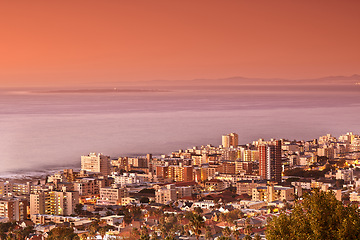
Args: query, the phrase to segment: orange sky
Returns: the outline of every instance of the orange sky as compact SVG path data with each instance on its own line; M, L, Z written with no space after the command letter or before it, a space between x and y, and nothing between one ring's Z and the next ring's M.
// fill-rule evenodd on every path
M327 0L308 1L272 0L216 0L133 0L129 1L115 0L64 0L60 1L36 0L17 0L15 1L1 1L0 6L0 86L55 86L97 84L108 82L163 79L176 80L184 80L198 78L217 78L233 76L299 78L333 75L351 75L360 72L360 0L337 1Z

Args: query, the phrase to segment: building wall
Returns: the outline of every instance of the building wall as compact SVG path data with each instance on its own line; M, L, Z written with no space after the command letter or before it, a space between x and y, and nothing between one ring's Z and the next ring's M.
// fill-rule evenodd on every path
M121 205L121 199L126 197L128 196L127 192L125 188L101 188L100 191L100 200L97 202L100 204L119 205Z
M111 157L102 155L102 154L91 153L87 156L81 156L81 170L85 170L91 172L99 172L106 176L110 174L110 158Z
M229 133L231 134L223 135L222 138L222 145L224 148L228 148L232 146L233 147L237 147L238 145L238 134L234 133Z
M92 195L99 194L99 186L95 180L96 179L92 179L88 178L90 179L81 179L80 182L75 182L74 185L74 190L79 192L80 195Z
M290 201L294 200L294 188L290 187L286 187L270 185L265 187L261 186L262 187L256 187L252 189L252 200L255 201L263 201L270 202L279 200L282 201Z
M75 191L71 192L70 191L66 192L56 191L43 191L45 192L40 192L30 195L30 215L39 214L62 215L69 215L74 214L75 205L79 203L79 193Z
M278 141L274 141L270 146L270 144L262 145L259 146L259 173L262 178L265 179L278 182L281 182L282 165L281 160L281 141L277 140Z
M177 192L175 186L176 185L170 184L172 185L167 185L166 187L159 189L155 192L155 200L157 203L166 204L171 201L176 201L177 199Z

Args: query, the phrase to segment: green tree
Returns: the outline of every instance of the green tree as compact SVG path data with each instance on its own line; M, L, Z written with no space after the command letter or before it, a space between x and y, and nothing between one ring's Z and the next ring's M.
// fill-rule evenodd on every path
M30 234L34 232L33 226L26 226L28 227L18 229L12 232L15 234L15 239L22 240L22 239L26 239Z
M203 210L199 207L195 207L193 211L198 214L202 214L203 212Z
M13 230L16 225L16 223L14 222L8 222L4 223L0 223L0 238L2 239L6 239L7 235L8 235L7 233Z
M233 233L233 237L234 236L236 240L239 240L241 235L242 235L241 231L238 229L239 230L235 230Z
M177 240L173 237L175 236L168 236L164 239L167 240Z
M231 229L229 227L225 227L222 231L223 235L227 237L230 237L232 232L231 233Z
M131 215L134 220L138 220L137 221L142 219L143 215L141 208L136 206L134 206L130 208L129 211Z
M207 225L205 232L205 238L206 240L210 240L213 239L212 232L211 233L211 228L208 226Z
M99 229L99 222L100 224L99 220L94 220L89 226L88 228L89 234L88 234L90 238L90 239L94 239L97 234L97 232Z
M110 228L110 226L108 225L104 225L106 226L102 226L98 228L98 232L102 239L104 239L105 236L107 232Z
M178 224L178 218L172 214L164 214L164 215L160 217L158 226L157 227L157 228L161 233L163 239L167 238L165 237L168 236L174 236L175 234L175 232L183 230L182 229L182 225Z
M125 211L124 214L124 221L126 224L130 224L132 222L132 218L131 214L127 211Z
M82 240L87 240L88 239L88 235L85 233L86 234L82 234L80 238Z
M255 240L261 240L261 236L259 234L255 234L253 238Z
M83 206L85 205L78 203L80 204L76 204L75 207L74 212L79 215L81 215L83 212Z
M150 238L150 240L157 240L158 238L157 239L157 234L155 233L153 233Z
M356 206L344 206L341 202L337 200L332 192L326 192L315 190L310 194L306 195L301 203L295 204L294 210L288 215L283 213L271 220L267 226L266 237L269 240L289 239L290 240L314 239L319 240L351 240L360 239L360 212Z
M231 237L221 236L216 239L218 240L232 240Z
M140 236L140 240L150 240L149 232L146 226L142 226L144 227L141 227Z
M252 229L253 229L252 225L246 225L244 229L244 233L247 235L251 235L252 233Z
M195 235L197 240L198 240L201 234L201 229L205 227L205 223L203 217L200 215L195 213L189 212L186 217L188 218L189 222L189 228Z
M56 227L50 231L47 239L50 240L57 240L61 239L72 240L76 240L80 239L77 234L74 233L74 229L70 227Z

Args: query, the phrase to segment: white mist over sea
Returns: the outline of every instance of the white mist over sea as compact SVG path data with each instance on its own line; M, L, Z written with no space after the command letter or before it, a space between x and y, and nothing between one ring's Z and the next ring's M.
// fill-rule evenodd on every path
M172 89L168 91L68 91L0 90L0 177L33 172L45 172L49 169L56 169L80 166L80 156L92 152L101 152L115 158L119 156L135 156L150 153L156 154L167 153L183 148L208 144L219 145L221 141L221 135L231 132L239 133L239 144L245 144L259 138L280 138L309 140L328 133L338 136L349 131L360 133L360 91L351 87L340 89L336 88L312 90L291 88L279 91L275 88L264 88L260 90L256 87L245 89L240 87L227 89L213 88Z

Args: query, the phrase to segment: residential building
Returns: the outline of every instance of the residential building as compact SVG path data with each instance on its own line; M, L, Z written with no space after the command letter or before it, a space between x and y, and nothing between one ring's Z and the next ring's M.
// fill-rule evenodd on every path
M229 133L231 134L223 135L222 138L222 144L223 148L237 147L238 145L238 134L234 133Z
M338 169L336 173L336 179L342 179L346 182L350 182L353 181L353 170L351 169Z
M264 179L279 182L281 182L282 165L281 160L281 142L280 140L276 140L269 144L263 144L259 146L259 170L260 176Z
M205 184L205 188L209 190L210 191L217 191L222 190L226 187L225 186L224 182L218 179L212 179L208 181Z
M27 218L27 211L28 201L24 199L12 198L3 198L1 199L0 200L0 217L3 217L8 219L8 221L19 221L26 220Z
M248 180L241 180L237 182L236 183L236 190L238 195L247 194L250 196L252 195L252 189L257 187L260 186L266 186L266 184L264 181L258 182L260 181Z
M4 195L8 195L8 194L13 192L13 186L11 182L7 181L1 181L0 184L0 196Z
M126 189L127 188L115 188L108 187L104 188L100 188L100 198L97 202L98 204L109 205L121 205L121 199L124 198L128 197L128 193Z
M70 215L75 213L74 211L75 207L79 202L79 193L76 191L41 191L30 195L30 215L37 214L63 215Z
M102 181L98 181L94 178L83 178L76 182L74 184L74 190L79 192L80 195L92 195L99 194L99 191L100 187L105 187L105 185L100 183L102 183Z
M256 187L252 189L252 200L255 201L260 201L271 202L279 200L282 201L293 201L295 198L294 194L295 196L294 188L291 187L275 186L271 184L267 186L262 186Z
M105 156L99 153L100 154L92 153L91 153L87 156L81 156L81 170L85 170L91 172L98 172L105 176L109 175L110 173L110 158L109 156Z
M174 184L169 184L162 188L158 189L155 193L155 199L156 203L166 204L172 201L176 201L177 199L177 192L176 188Z

